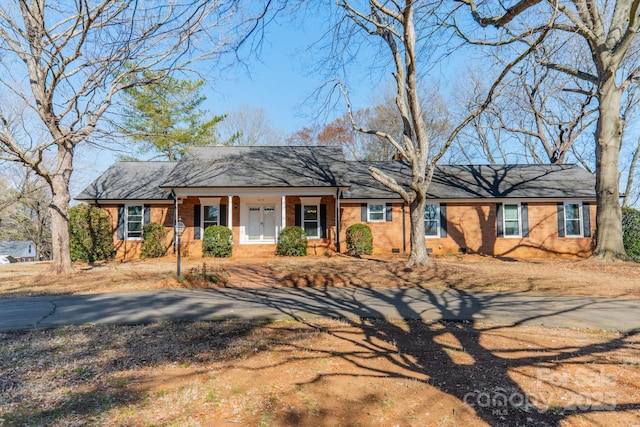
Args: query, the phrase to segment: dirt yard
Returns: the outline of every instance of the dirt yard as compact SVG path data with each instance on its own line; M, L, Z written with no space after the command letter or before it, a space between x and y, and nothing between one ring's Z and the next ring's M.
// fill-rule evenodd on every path
M0 426L77 426L82 425L121 426L303 426L594 426L640 426L640 331L626 335L607 331L467 323L370 320L323 320L312 321L159 323L135 326L81 326L51 330L0 334ZM407 271L400 259L354 259L338 256L297 259L229 260L186 260L183 267L187 280L175 279L175 259L77 266L77 272L65 278L48 275L46 263L0 266L0 296L6 298L34 295L216 286L333 286L446 288L640 298L640 264L587 261L541 261L515 262L472 256L438 258L432 268Z
M589 260L552 260L508 261L472 255L434 258L434 267L408 271L404 267L404 260L397 258L354 259L346 256L290 258L216 260L188 259L183 260L182 272L187 276L202 275L203 266L206 273L217 278L217 284L210 281L186 280L181 283L175 278L176 265L175 258L102 263L94 265L76 264L77 272L70 276L59 277L48 274L49 263L12 264L0 266L0 298L54 294L76 294L209 286L346 286L369 287L421 287L435 289L451 288L464 290L524 292L633 298L640 298L640 263L607 263Z
M306 323L288 321L269 323L207 322L137 326L98 326L66 327L55 330L0 334L0 426L68 426L91 425L116 426L459 426L640 426L640 338L611 332L533 327L502 327L497 325L442 323L318 320Z

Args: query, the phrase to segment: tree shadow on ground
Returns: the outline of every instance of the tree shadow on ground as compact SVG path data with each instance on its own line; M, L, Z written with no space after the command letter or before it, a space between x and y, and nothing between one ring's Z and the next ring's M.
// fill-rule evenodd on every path
M550 347L537 346L524 335L519 342L528 346L491 347L486 342L487 333L499 334L511 330L515 325L489 325L474 321L432 322L414 307L417 300L431 302L441 319L481 317L488 306L501 307L494 294L473 294L458 290L449 290L446 295L425 289L359 289L367 294L345 287L339 294L329 289L234 288L202 293L212 298L222 295L241 301L262 303L308 326L308 330L282 335L283 328L275 330L259 339L246 339L252 332L268 325L269 321L237 322L156 323L143 327L109 326L96 330L91 326L82 326L72 341L65 341L66 329L0 335L5 344L22 335L29 339L21 345L0 348L0 396L8 409L0 415L8 425L72 424L82 420L98 420L107 411L148 404L148 395L133 390L131 374L141 368L153 368L169 365L224 361L226 366L239 366L243 369L265 370L293 362L298 357L338 359L357 370L318 373L314 378L300 379L299 386L320 384L337 377L354 376L354 382L369 378L391 378L416 382L445 395L489 425L500 426L525 425L558 426L570 416L598 413L612 414L640 410L640 401L633 395L598 396L585 389L585 378L560 376L565 363L583 367L583 376L591 375L607 382L607 372L594 371L591 366L595 359L606 366L608 356L617 351L640 351L640 331L636 330L593 344L578 345L559 342ZM352 400L358 409L346 408L342 413L345 419L337 421L328 402L318 402L305 411L283 403L284 413L278 416L277 425L356 425L364 423L351 417L353 412L384 404L385 390L375 390ZM266 358L251 369L240 362L246 358L269 353L276 343L292 353L274 366ZM308 340L309 331L327 335L346 344L343 349L321 350ZM46 406L35 398L28 409L11 409L12 402L44 394L53 395ZM523 320L544 319L558 313L536 312L534 307L523 307ZM569 396L583 396L583 400L562 401L545 394L551 387L562 390ZM327 327L310 320L316 317L341 319L337 327ZM28 390L34 375L51 375L50 381L40 381L40 390ZM536 377L537 389L523 387L517 377ZM208 317L229 308L221 299ZM208 306L195 303L184 311L200 312ZM135 301L123 302L117 311L134 309ZM383 305L396 307L393 318L381 309ZM562 311L577 310L583 306L576 302L566 307ZM175 294L171 302L179 304L185 295ZM344 331L345 326L358 332L358 338ZM403 323L392 318L410 319ZM432 402L424 401L427 408Z
M300 288L291 290L291 299L281 295L273 296L261 290L242 290L235 298L258 299L287 315L313 327L313 321L308 321L308 316L340 318L348 325L361 331L366 339L356 342L345 335L326 329L322 331L342 340L346 340L358 347L361 351L342 353L331 352L331 357L340 358L356 367L368 370L370 375L401 378L424 382L455 398L464 406L472 409L479 418L493 426L533 425L544 426L559 426L569 416L603 412L612 413L640 409L640 401L626 401L627 396L594 394L580 388L585 386L585 378L559 376L558 372L564 363L585 366L585 370L573 375L598 377L597 381L614 381L604 372L590 372L589 363L583 361L590 356L600 359L617 350L639 350L640 344L637 339L640 330L634 330L602 343L580 346L560 344L552 348L543 348L527 351L521 348L495 349L482 344L486 332L510 329L518 325L484 325L475 321L447 322L436 323L421 320L422 313L415 311L411 303L414 296L401 289L385 292L374 289L368 290L375 299L395 306L401 318L412 319L401 323L390 319L373 304L364 303L354 294L343 293L341 298L318 289ZM428 300L438 308L442 318L454 318L463 313L467 317L479 314L491 301L492 296L478 297L463 291L455 291L459 304L450 306L430 290L423 289L420 298ZM538 390L525 389L513 378L516 371L523 375L535 375ZM367 361L372 358L382 358L392 363L394 368L386 370L377 370ZM564 389L564 403L547 394L552 387ZM301 422L301 415L294 412L283 422L293 425ZM319 374L312 382L320 382L333 375L340 376L344 373ZM464 353L466 363L461 363L451 354L456 351ZM527 319L543 319L547 314L534 314ZM569 311L580 307L574 306L562 310ZM305 295L304 300L292 295Z

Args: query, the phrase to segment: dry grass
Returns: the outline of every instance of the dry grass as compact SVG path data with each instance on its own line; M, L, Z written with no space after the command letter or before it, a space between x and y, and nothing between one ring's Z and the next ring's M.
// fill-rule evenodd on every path
M300 258L242 259L220 260L184 259L183 272L188 273L193 270L202 271L203 263L207 271L221 279L217 283L190 281L179 283L175 276L175 259L143 260L101 263L95 265L77 264L75 273L65 278L48 274L48 263L31 263L0 266L0 298L54 294L76 294L207 286L342 286L403 288L408 287L422 287L434 289L451 288L465 290L524 292L634 298L640 298L640 263L608 263L591 260L550 260L506 261L487 257L465 256L435 258L433 268L406 271L401 258L385 258L357 259L340 256L326 256Z
M29 425L211 426L228 425L269 426L368 426L413 425L417 426L520 425L552 426L640 425L640 335L597 331L522 326L516 327L467 323L436 323L325 319L306 322L221 322L165 323L135 326L86 326L0 335L0 426ZM49 276L46 263L0 266L0 293L1 297L70 293L84 293L207 286L329 286L453 288L471 290L506 291L639 298L640 268L638 264L559 260L512 262L474 256L436 258L434 268L406 270L401 259L352 259L343 257L292 259L234 260L206 260L207 273L223 279L217 282L192 280L179 283L174 276L175 259L77 266L77 272L67 277ZM185 260L184 272L202 272L202 259Z
M640 337L607 332L531 327L499 327L494 325L441 323L318 320L307 323L289 321L272 323L234 322L176 324L166 323L141 326L89 326L0 335L0 425L65 425L145 426L154 425L197 426L241 425L254 426L379 426L402 425L424 426L517 425L640 425Z

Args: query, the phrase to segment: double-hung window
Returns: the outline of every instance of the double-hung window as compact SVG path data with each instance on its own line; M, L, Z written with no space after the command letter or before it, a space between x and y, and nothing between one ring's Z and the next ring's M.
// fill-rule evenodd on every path
M582 217L581 215L582 207L581 203L564 203L564 216L565 236L570 237L582 237Z
M367 222L382 222L386 221L385 212L386 213L385 204L367 204Z
M518 204L503 204L503 223L504 237L520 237L521 233L520 220L520 210Z
M425 204L424 216L425 236L428 237L439 237L440 232L440 208L439 204Z
M210 226L215 225L219 225L219 205L212 205L210 206L203 206L203 216L202 214L203 222L203 230Z
M303 228L308 238L320 238L319 229L319 205L315 205L303 204L302 207L302 220Z
M126 231L125 239L140 239L143 237L144 207L143 205L127 205L126 208L126 219L125 217L126 225L125 229Z

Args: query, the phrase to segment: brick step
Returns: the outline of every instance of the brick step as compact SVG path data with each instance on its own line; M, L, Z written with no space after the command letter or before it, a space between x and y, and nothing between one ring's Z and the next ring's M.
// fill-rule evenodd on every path
M275 255L276 245L274 244L258 244L254 245L234 245L233 252L233 258L250 258L254 257L258 258L263 257L271 257Z

